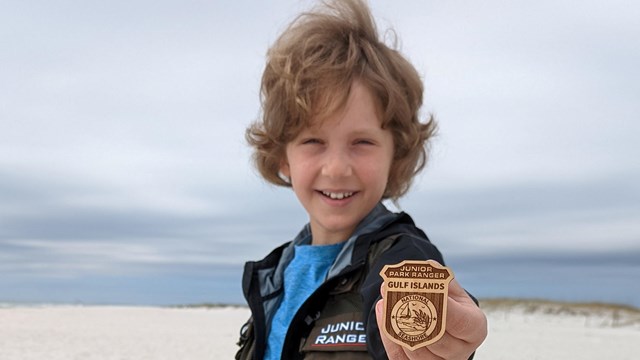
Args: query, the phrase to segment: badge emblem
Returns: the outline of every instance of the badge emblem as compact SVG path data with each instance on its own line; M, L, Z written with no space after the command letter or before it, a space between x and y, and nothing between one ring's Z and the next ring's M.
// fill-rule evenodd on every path
M434 343L442 337L445 331L448 290L448 285L454 276L450 269L439 264L433 260L421 261L413 261L407 260L395 265L386 265L380 273L383 279L386 294L383 301L385 325L383 330L392 341L411 350Z

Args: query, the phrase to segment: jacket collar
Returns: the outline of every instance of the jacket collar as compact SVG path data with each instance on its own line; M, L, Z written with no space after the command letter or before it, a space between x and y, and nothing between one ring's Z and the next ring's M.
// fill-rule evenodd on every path
M253 268L259 270L258 274L260 294L262 297L266 297L281 290L285 270L287 266L293 258L295 245L311 244L311 225L307 223L294 239L273 251L271 254L261 261L253 263ZM333 278L341 273L347 268L353 265L355 260L354 255L358 240L361 236L375 232L397 219L401 214L391 212L380 202L373 209L358 225L353 233L346 242L329 271L327 279Z
M357 240L360 236L368 234L376 231L395 219L398 215L388 210L382 203L378 203L374 208L359 224L354 232L348 240L336 259L329 271L327 278L331 278L343 272L345 268L352 265L354 261L354 250L356 246Z

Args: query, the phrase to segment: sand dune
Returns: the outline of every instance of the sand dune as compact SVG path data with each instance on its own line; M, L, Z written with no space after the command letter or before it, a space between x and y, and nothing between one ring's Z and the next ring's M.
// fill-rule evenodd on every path
M204 359L232 359L239 329L249 313L244 307L205 307L183 308L94 306L2 306L0 310L0 360L59 360L82 359L90 360L161 359ZM589 305L567 304L538 301L491 300L481 303L489 318L490 335L479 350L476 359L582 359L636 359L640 353L640 313L638 309L593 304Z
M598 304L567 304L542 301L515 301L495 300L482 302L482 306L489 319L489 336L478 352L477 359L507 360L518 359L579 359L583 360L598 359L611 359L624 360L637 359L640 352L640 310L631 308Z

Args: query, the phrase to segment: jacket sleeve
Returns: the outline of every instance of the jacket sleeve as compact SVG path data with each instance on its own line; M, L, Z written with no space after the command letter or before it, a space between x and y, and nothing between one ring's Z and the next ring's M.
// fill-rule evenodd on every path
M370 267L369 272L361 288L361 294L363 298L363 306L366 315L365 322L368 346L368 350L374 359L388 359L380 335L376 320L375 305L380 298L380 288L382 284L382 279L379 274L383 267L388 264L396 264L404 260L435 260L444 266L444 261L440 252L428 239L410 235L402 235L390 248L380 255L376 261Z

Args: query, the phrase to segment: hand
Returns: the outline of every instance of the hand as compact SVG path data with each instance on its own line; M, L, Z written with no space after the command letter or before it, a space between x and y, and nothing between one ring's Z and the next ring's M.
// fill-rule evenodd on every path
M394 360L416 359L427 360L467 360L487 336L487 320L485 315L454 278L449 285L445 334L436 343L411 351L391 341L383 331L384 322L383 315L383 301L379 300L376 305L376 316L381 338L389 359ZM381 294L384 298L386 290L381 287Z

